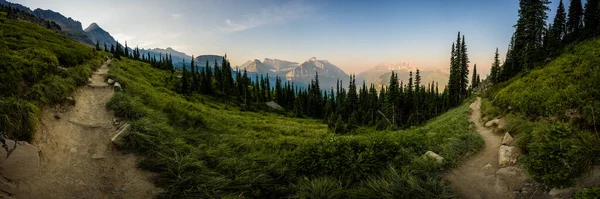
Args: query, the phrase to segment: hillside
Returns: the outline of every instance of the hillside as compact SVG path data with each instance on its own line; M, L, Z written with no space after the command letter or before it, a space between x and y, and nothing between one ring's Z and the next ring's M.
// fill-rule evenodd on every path
M588 171L600 165L600 137L597 131L597 127L600 123L600 59L600 39L593 39L567 46L561 55L545 64L525 73L519 75L506 82L493 86L486 94L490 100L484 104L484 112L489 120L497 116L503 116L508 123L507 130L517 139L517 145L524 151L524 156L519 162L537 182L541 182L552 188L563 188L577 185L576 190L586 187L600 186L600 180L583 181L592 176Z
M6 19L6 13L0 13L0 29L4 31L0 35L0 77L3 81L0 86L0 124L3 132L7 132L9 137L24 140L31 140L36 129L37 118L43 106L59 103L69 96L78 86L85 85L94 68L99 68L103 55L86 46L36 24L25 21Z
M157 184L167 190L162 197L175 198L186 196L200 198L217 197L285 198L290 196L299 197L418 197L435 198L451 196L452 190L442 182L440 166L451 167L458 164L462 157L479 149L483 141L473 130L468 118L469 109L467 104L454 109L418 128L398 131L377 131L371 128L360 128L353 134L345 135L335 134L328 130L327 126L316 120L292 118L264 111L253 112L241 111L238 105L228 103L203 95L183 96L172 91L177 84L162 81L171 76L170 72L152 68L147 64L126 59L112 62L109 76L123 83L124 92L116 94L108 105L119 116L132 123L132 131L120 145L123 149L130 150L147 157L141 167L160 173ZM434 151L447 159L442 166L432 161L427 161L420 156L429 150Z

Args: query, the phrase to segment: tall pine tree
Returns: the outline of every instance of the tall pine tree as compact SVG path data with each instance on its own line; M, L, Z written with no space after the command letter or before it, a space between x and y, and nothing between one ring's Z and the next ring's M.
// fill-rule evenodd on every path
M580 32L583 27L583 20L582 22L583 14L583 10L581 0L570 0L570 4L568 13L567 30L567 39L568 41L572 41L579 37Z

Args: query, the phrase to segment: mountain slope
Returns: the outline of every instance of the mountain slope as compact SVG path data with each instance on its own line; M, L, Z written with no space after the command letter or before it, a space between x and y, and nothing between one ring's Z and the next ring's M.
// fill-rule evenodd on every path
M96 44L85 34L87 33L83 31L81 23L69 17L68 18L64 16L57 12L50 10L44 10L38 8L33 11L34 14L39 17L51 21L53 21L59 25L64 33L69 37L76 40L86 44L92 45Z
M600 62L600 39L594 39L567 46L562 54L544 66L539 67L513 78L507 82L496 85L486 94L494 103L487 106L488 119L503 113L509 123L509 129L518 141L518 145L525 151L522 163L533 178L551 187L567 187L572 185L593 166L600 166L600 138L596 129L600 124ZM600 181L596 181L596 186L600 186Z
M91 23L84 31L89 39L95 43L98 42L102 49L104 45L105 44L106 44L108 49L109 48L116 43L116 41L108 32L103 29L96 23Z
M200 67L206 67L206 63L208 62L208 66L210 67L214 67L215 63L215 60L218 65L221 65L222 63L223 56L215 55L203 55L196 57L194 60L196 64Z

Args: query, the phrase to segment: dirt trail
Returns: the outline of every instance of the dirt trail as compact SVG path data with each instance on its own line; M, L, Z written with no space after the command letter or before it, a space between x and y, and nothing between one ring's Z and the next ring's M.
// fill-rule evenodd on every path
M513 198L513 193L503 190L497 186L497 179L493 174L499 169L498 156L499 149L502 143L503 135L494 133L492 129L487 129L481 121L481 113L480 109L481 103L481 98L478 97L477 100L470 105L472 111L470 119L475 124L476 130L485 140L485 146L480 152L472 156L459 167L454 169L444 177L450 182L454 188L458 196L462 198L471 198L475 199L486 198ZM484 167L490 163L491 167L486 168Z
M123 154L112 147L110 139L115 133L117 127L113 125L113 114L104 107L114 93L112 87L103 81L108 70L108 60L98 71L94 72L89 85L78 89L74 95L76 104L72 106L44 110L42 115L41 124L32 144L39 148L40 160L40 171L34 176L14 182L18 190L13 195L17 198L152 198L156 190L155 186L148 180L152 174L136 169L137 158L132 154Z

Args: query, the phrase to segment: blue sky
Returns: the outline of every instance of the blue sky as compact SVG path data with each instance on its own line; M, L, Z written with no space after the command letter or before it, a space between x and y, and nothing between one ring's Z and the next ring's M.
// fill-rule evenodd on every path
M17 0L15 1L31 8L52 9L82 22L84 28L94 21L121 41L127 40L130 46L137 45L144 48L169 47L194 55L227 53L234 66L251 59L275 58L300 62L315 57L328 60L349 73L358 73L382 63L410 62L414 67L448 69L450 48L459 30L466 35L471 64L477 64L480 72L484 77L489 70L495 48L499 47L502 59L517 19L518 0L426 0L359 1L339 0L290 0L286 1L264 0L159 0L133 0L129 1L113 0L98 1L94 0ZM549 6L554 11L558 1ZM551 12L550 19L555 16Z

